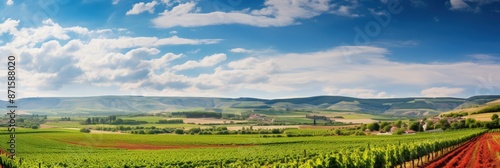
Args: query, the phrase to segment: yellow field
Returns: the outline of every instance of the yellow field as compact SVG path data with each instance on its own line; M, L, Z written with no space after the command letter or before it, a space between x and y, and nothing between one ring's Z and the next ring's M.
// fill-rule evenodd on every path
M443 114L453 113L462 112L466 112L470 114L470 113L479 111L480 110L484 108L492 105L496 105L500 104L500 99L499 99L497 100L496 100L489 102L484 105L477 107L468 108L464 109L458 109L446 112L440 113ZM490 114L494 114L492 113L487 113ZM490 116L491 118L491 115Z
M500 112L496 112L492 113L488 113L476 114L462 117L465 118L471 118L481 121L491 121L491 117L493 114L497 114L500 115Z

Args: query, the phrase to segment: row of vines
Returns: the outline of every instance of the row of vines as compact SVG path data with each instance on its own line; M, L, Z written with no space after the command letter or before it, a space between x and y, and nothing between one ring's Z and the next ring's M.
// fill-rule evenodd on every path
M37 141L29 141L34 145L29 149L21 149L19 156L14 160L7 160L4 156L0 160L5 167L129 167L267 167L391 167L404 167L408 164L423 165L426 161L433 160L447 152L469 142L485 132L485 130L461 130L463 131L446 132L433 135L424 133L415 135L401 136L388 136L384 137L374 136L358 137L354 136L332 137L304 137L263 139L254 146L220 148L166 149L168 150L126 150L107 148L94 148L71 145L65 146L59 142L59 148L56 147L57 143L49 139L37 139ZM166 136L169 138L179 138L183 139L184 135L177 136ZM77 137L78 134L68 133L68 137ZM65 134L57 134L61 138L65 139ZM252 136L243 136L244 139L248 139ZM150 136L154 137L165 137L165 136ZM241 136L235 136L235 140ZM221 141L229 141L229 136L228 139Z

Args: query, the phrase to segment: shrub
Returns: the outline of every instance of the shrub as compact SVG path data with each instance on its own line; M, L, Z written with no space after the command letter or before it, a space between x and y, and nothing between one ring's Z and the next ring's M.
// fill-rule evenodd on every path
M90 133L91 131L91 130L87 128L84 128L80 129L80 132L86 133Z
M184 134L184 130L182 129L177 129L173 132L175 132L175 134Z

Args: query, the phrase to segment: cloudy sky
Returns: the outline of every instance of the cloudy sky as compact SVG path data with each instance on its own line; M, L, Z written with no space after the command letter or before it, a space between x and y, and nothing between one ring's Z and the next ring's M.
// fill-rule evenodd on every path
M0 46L1 62L0 76L6 85L7 55L17 56L18 97L122 95L236 97L277 98L304 96L329 95L350 96L368 98L395 97L441 97L445 96L464 97L487 94L500 94L500 0L494 0L265 0L91 0L2 0L0 7Z

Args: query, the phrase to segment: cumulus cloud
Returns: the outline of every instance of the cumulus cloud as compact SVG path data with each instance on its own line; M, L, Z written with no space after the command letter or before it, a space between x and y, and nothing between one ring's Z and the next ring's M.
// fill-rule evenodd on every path
M252 52L252 50L248 50L243 48L234 48L230 50L230 52L237 53L248 53Z
M14 3L14 1L12 0L6 0L6 5L9 6L13 5Z
M115 38L110 38L105 35L124 33L117 29L103 29L91 30L87 28L78 26L70 27L63 27L49 19L44 21L39 27L19 28L19 20L6 19L0 26L0 35L8 34L13 37L0 47L0 53L19 56L20 75L19 79L30 82L20 82L31 92L38 90L58 90L66 85L86 83L98 86L130 86L149 79L152 74L169 71L170 62L183 56L182 54L167 53L163 54L156 47L171 45L198 45L219 43L219 39L190 39L174 36L165 38L151 37L131 37L123 36Z
M127 10L126 15L132 15L139 14L145 12L154 13L154 8L158 3L156 1L152 1L148 3L146 3L142 2L134 4L132 8L128 12Z
M180 65L175 65L177 66L172 67L172 69L177 70L184 70L196 68L201 67L208 67L213 66L225 60L226 60L226 54L220 53L221 54L216 54L209 56L204 57L202 60L197 61L191 60L184 63Z
M165 45L205 45L219 43L220 39L189 39L176 36L168 37L158 37L122 36L122 32L114 29L104 30L95 30L77 26L65 27L47 19L40 27L19 28L19 20L6 19L0 26L0 35L8 34L13 37L0 46L0 53L7 55L20 55L20 83L31 92L60 89L72 84L86 84L99 87L104 86L116 87L122 90L144 90L144 95L161 94L191 96L210 96L236 94L242 91L267 94L270 98L279 94L283 96L296 95L326 94L361 97L393 97L386 94L398 92L397 88L411 89L413 94L420 94L424 96L454 96L478 87L486 88L491 93L500 85L494 75L500 68L497 64L480 62L423 63L397 62L386 57L390 52L387 48L372 46L339 46L312 52L285 53L276 51L266 52L253 48L250 56L229 59L225 53L209 54L202 58L189 60L185 54L162 51ZM475 54L470 58L488 60L495 59L495 55ZM203 67L210 70L189 74L190 69ZM241 52L249 50L242 48L234 48L227 52ZM484 80L477 78L483 75L492 75ZM115 33L119 36L106 37L110 33ZM182 75L180 71L186 71L189 76ZM6 74L4 70L0 70L0 76ZM453 87L429 87L448 85ZM7 60L0 60L1 64Z
M461 10L470 9L470 6L462 0L450 0L450 5L451 5L450 9L453 10Z
M166 10L163 12L156 18L152 20L156 27L163 28L176 27L174 26L190 27L229 24L240 24L261 27L273 27L286 26L294 24L299 24L299 20L304 19L308 19L329 11L330 7L329 0L265 0L263 8L254 10L233 11L227 12L219 11L215 11L207 13L199 13L196 2L192 2L182 3L174 7L170 10Z
M425 89L421 91L421 95L425 97L442 97L455 96L463 92L464 90L463 88L459 88L441 87L434 87L426 89Z

